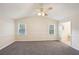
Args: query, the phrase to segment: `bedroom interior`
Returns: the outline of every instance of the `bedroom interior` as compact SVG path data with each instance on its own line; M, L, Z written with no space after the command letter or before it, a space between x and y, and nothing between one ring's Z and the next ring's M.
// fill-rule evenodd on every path
M77 3L70 3L72 4L68 3L3 3L1 4L0 2L0 55L79 55L79 38L78 40L79 36L79 28L78 26L79 18L78 14L79 16L79 4Z

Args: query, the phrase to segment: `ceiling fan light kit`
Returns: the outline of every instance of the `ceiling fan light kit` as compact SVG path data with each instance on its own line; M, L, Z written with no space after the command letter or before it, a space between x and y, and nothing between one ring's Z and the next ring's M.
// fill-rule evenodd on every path
M42 4L40 4L40 7L36 9L38 17L39 16L48 16L48 12L53 9L52 7L44 8L46 7Z

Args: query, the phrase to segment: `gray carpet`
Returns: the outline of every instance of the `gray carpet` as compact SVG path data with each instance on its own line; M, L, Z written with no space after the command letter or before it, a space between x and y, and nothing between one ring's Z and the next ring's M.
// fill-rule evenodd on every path
M30 42L28 41L29 42L25 41L21 42L23 41L19 42L21 41L17 41L15 42L9 46L5 48L0 51L0 55L79 55L79 51L78 51L74 49L59 41L35 41L37 42L33 41L35 42L32 41Z

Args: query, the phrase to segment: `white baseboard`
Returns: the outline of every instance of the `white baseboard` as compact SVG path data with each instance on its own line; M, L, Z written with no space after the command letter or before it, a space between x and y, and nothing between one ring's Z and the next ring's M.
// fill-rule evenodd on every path
M49 41L58 40L56 39L51 40L53 39L51 39L47 40L49 39L45 40L47 39L43 39L36 40L32 39L28 40L24 40L20 39L22 40L15 40L18 41Z
M9 43L1 47L0 46L0 50L1 50L6 47L15 42L16 41L13 41Z

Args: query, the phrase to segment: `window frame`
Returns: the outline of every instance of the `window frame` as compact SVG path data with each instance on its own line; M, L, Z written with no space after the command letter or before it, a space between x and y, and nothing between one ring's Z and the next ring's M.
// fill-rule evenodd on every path
M17 32L19 33L17 34L23 36L26 35L26 24L24 23L18 23L17 28L18 26ZM23 24L25 29L25 33L24 34L19 32L20 26L22 24Z
M48 29L49 35L56 35L55 34L55 24L51 24L50 24ZM53 33L51 34L50 33L50 29L51 31L50 26L52 25L53 27L52 31L53 29Z

